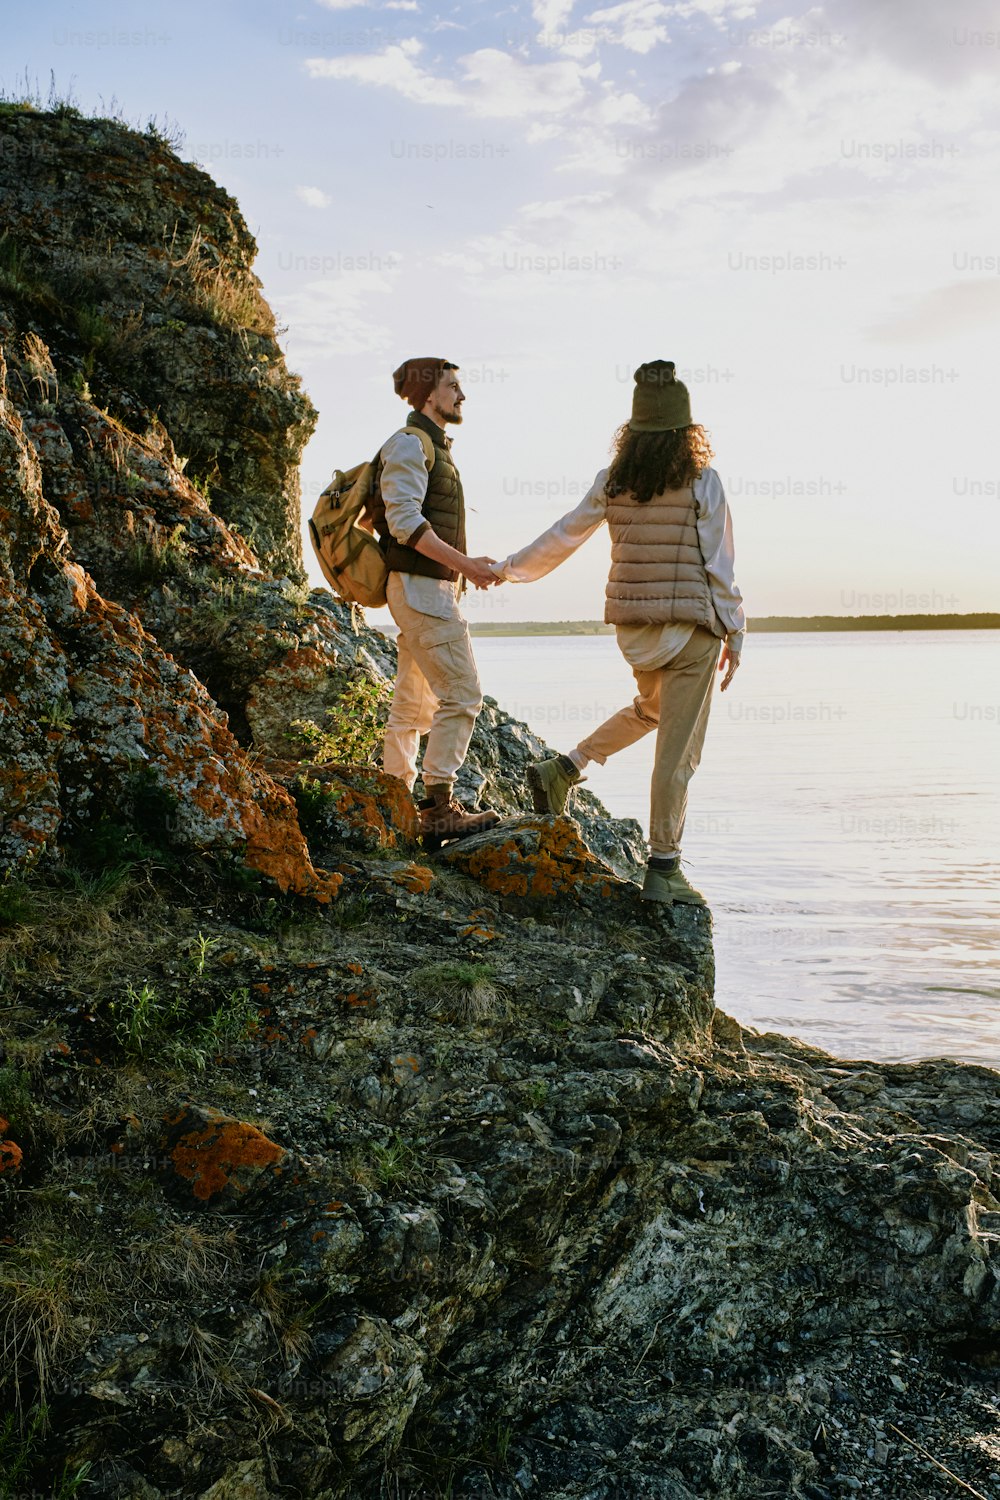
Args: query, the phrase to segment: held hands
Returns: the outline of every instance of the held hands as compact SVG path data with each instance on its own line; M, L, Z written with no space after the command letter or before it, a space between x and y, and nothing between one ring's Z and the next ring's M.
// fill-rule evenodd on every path
M461 570L465 577L479 589L486 589L492 586L500 584L503 580L494 572L491 565L497 561L487 555L474 558L465 558Z
M723 646L718 665L719 672L725 670L725 675L720 685L720 690L725 691L731 683L736 671L740 664L740 653L732 651L726 642Z

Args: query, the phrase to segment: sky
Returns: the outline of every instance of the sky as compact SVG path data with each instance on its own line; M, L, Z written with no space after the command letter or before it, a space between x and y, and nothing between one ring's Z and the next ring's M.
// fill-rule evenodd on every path
M672 359L690 388L694 418L708 427L733 515L739 581L750 616L997 610L1000 486L993 351L1000 321L1000 4L976 0L829 0L824 5L708 0L435 5L432 0L172 0L50 0L32 7L7 0L0 81L7 96L50 83L87 113L117 110L141 128L151 119L184 133L179 155L199 163L236 198L260 246L256 269L284 332L281 344L320 414L303 462L303 511L308 514L332 470L367 459L405 418L390 373L408 355L441 355L459 364L467 402L454 447L470 512L470 550L502 559L582 499L630 408L634 369L646 359ZM546 580L468 597L470 619L600 618L609 555L603 531Z

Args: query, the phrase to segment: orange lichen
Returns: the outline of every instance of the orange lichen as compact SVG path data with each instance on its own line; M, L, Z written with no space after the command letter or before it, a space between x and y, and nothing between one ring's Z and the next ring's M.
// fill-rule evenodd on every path
M15 1173L20 1170L23 1158L21 1149L15 1142L5 1139L0 1139L0 1174L6 1172ZM9 1128L9 1122L4 1118L0 1116L0 1137L4 1137Z
M613 894L614 886L609 882L607 869L596 860L582 841L575 826L568 818L554 820L523 820L510 836L467 852L457 843L444 856L488 889L500 895L527 898L542 898L560 895L575 895L599 889L603 895Z
M22 1163L22 1150L14 1141L4 1140L0 1142L0 1174L7 1172L15 1173L20 1170Z
M392 882L410 893L423 894L428 891L435 878L432 870L425 866L416 863L412 863L391 875Z
M495 930L482 927L477 924L473 923L460 930L459 935L464 938L468 938L485 941L491 941L497 938L498 934Z
M176 1175L190 1182L193 1196L204 1203L226 1190L237 1195L243 1195L260 1173L269 1169L276 1170L285 1155L283 1148L267 1138L257 1127L213 1110L198 1111L193 1129L181 1132L169 1152L169 1157Z

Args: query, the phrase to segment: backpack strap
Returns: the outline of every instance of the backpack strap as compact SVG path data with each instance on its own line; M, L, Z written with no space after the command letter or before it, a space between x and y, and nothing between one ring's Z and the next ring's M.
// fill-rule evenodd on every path
M404 434L418 436L424 451L424 461L429 474L436 461L436 450L432 439L428 433L419 427L407 426L399 430Z

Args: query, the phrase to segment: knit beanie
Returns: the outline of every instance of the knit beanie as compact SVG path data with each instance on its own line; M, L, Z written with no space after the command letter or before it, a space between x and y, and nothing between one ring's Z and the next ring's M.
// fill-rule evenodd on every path
M675 366L673 362L658 360L641 365L635 372L630 429L637 432L657 432L675 430L692 424L689 393L685 385L675 377Z
M406 359L393 374L394 391L416 410L420 410L436 387L444 371L459 367L441 358L425 357Z

